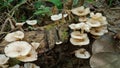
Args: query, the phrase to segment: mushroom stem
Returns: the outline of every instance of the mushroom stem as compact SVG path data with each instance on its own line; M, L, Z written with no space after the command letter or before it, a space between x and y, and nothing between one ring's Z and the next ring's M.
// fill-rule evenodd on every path
M85 33L84 32L83 28L82 30L81 28L81 34Z

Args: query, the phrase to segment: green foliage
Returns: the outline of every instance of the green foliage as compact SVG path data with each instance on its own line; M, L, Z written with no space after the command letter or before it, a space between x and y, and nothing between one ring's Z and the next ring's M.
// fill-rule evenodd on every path
M6 0L5 2L4 0L3 6L9 6L12 1L13 3L13 0Z
M43 4L42 1L37 1L34 3L34 6L36 9L41 8L39 7Z
M51 14L50 7L41 6L38 10L36 10L34 14L37 15L43 15L47 14L50 15Z
M114 0L109 0L109 6L111 6L113 1Z
M10 62L9 65L9 66L13 66L17 64L22 63L20 61L14 58L12 58L8 61Z
M62 4L61 0L47 0L52 3L56 6L57 6L58 9L61 9L62 8Z

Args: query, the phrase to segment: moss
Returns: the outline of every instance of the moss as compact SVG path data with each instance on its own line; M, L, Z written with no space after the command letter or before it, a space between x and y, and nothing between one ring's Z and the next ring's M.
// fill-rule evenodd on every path
M69 37L67 30L68 29L64 29L62 30L61 39L64 40L68 39L68 35Z

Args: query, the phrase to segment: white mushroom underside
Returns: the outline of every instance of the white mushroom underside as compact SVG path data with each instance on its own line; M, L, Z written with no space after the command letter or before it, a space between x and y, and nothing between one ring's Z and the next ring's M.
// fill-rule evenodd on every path
M108 30L106 29L102 29L96 32L96 30L91 30L90 33L97 36L101 36L108 32Z
M74 45L79 45L80 46L89 44L89 40L86 36L86 39L85 37L83 41L79 40L81 41L78 40L80 39L70 38L70 42Z
M101 26L101 23L98 21L88 21L85 23L92 27L97 27Z
M83 33L85 34L81 34L79 31L75 31L71 33L71 37L77 39L82 39L88 36L86 35L88 34Z
M33 48L30 52L30 53L25 56L22 56L16 58L19 60L25 62L33 61L37 60L37 53Z
M85 51L82 55L80 52L81 51L76 51L75 54L76 57L79 58L86 59L90 57L90 56L89 52Z

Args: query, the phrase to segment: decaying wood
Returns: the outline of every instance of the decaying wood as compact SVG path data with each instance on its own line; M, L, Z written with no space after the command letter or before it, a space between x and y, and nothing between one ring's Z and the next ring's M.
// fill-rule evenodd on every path
M45 52L52 49L53 47L54 49L55 44L58 39L58 34L60 38L63 43L67 41L68 40L68 36L70 36L66 34L68 34L68 25L69 24L65 23L61 25L60 24L59 30L57 35L56 26L55 25L53 26L54 25L49 25L42 27L37 28L33 31L24 31L25 35L25 39L24 37L23 41L26 41L30 43L33 42L39 42L40 44L39 49L38 47L38 52L41 53ZM0 44L0 46L2 47L1 51L2 50L5 48L3 47L10 43L6 42L3 38L3 40Z

